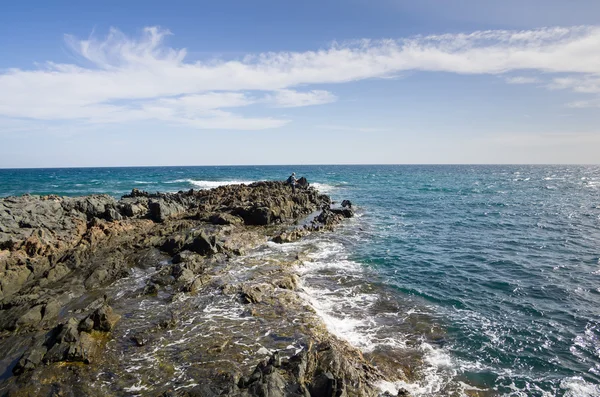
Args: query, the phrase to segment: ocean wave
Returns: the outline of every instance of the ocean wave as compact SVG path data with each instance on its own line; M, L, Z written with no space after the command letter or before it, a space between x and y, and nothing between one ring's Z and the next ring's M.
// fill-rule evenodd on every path
M397 317L400 324L419 310L406 310L399 312L387 312L378 310L376 306L382 297L381 293L368 287L366 269L362 264L349 259L347 250L343 244L323 238L315 244L316 250L305 252L306 258L296 269L301 278L299 296L305 300L322 320L329 332L346 341L366 354L383 350L390 350L401 352L409 346L408 337L399 332L387 330L385 324L390 322L390 317ZM419 367L419 380L414 382L392 381L382 381L377 385L383 392L388 391L394 395L401 389L405 389L415 396L429 396L444 393L450 388L459 396L467 395L463 390L472 390L473 387L454 380L456 376L458 366L446 350L423 341L417 341L422 358Z
M185 183L201 189L210 189L222 186L237 184L251 184L257 181L238 180L220 181L198 180L191 179L187 178L188 179L180 179L169 181L163 182L169 184L183 184Z
M311 186L318 190L319 192L323 194L327 194L331 192L336 189L336 187L328 184L316 182L313 182L309 184Z

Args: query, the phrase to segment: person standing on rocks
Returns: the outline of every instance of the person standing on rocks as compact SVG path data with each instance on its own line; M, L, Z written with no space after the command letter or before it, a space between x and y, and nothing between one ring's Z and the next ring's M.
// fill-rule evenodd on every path
M289 177L286 182L292 187L292 193L295 194L296 190L296 188L297 180L295 176L295 172L292 172L292 173Z

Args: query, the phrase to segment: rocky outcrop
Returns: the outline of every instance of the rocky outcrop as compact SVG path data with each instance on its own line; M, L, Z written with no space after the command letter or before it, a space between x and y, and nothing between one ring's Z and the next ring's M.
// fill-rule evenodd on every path
M150 194L136 189L118 201L106 195L73 198L53 196L38 197L34 196L11 197L0 200L0 305L24 287L55 282L76 269L109 240L124 234L138 236L152 231L153 223L135 222L147 219L162 224L170 220L196 219L217 225L267 225L288 222L311 213L328 198L311 189L303 189L301 194L292 196L284 184L279 182L259 182L248 186L244 185L225 186L210 190ZM86 287L96 287L115 279L121 269L118 265L108 269L97 269L89 274ZM214 238L204 235L185 242L191 250L203 255L216 253L219 249ZM165 242L165 249L170 253L181 248L176 241Z
M273 353L269 358L261 361L250 375L241 377L237 384L237 390L233 390L229 395L250 396L271 396L275 397L294 396L314 396L325 397L348 396L375 396L381 394L371 386L379 377L377 370L366 362L358 351L348 348L337 341L331 340L315 346L306 347L300 352L290 357L284 357L278 352Z
M114 314L111 307L105 304L80 321L73 317L65 322L58 325L49 332L43 342L39 342L30 347L22 356L13 369L14 375L19 375L27 371L35 369L38 365L61 362L80 362L89 364L98 351L103 339L101 335L94 335L94 331L101 333L109 333L121 316Z
M149 276L135 289L118 293L145 299L173 301L206 293L209 287L247 309L242 316L273 318L286 314L293 320L306 309L298 297L299 277L281 267L261 279L248 279L240 284L224 284L236 258L252 248L271 240L282 243L296 240L314 232L327 231L354 214L350 203L333 209L329 197L320 194L303 179L294 195L284 182L260 182L247 185L231 185L209 190L168 193L148 193L136 189L119 200L103 195L73 198L53 196L25 196L0 199L0 355L11 359L13 378L0 382L0 394L47 395L103 395L86 384L85 379L95 380L94 366L106 359L102 354L106 344L118 330L120 317L108 304L103 292L135 268L147 271ZM218 370L218 376L197 380L199 386L166 395L295 396L369 396L379 394L372 384L382 376L356 350L326 333L314 320L300 322L305 347L296 354L274 353L266 360L256 357L258 364L253 372L245 374L228 369ZM155 333L170 332L178 327L178 314L172 313L127 337L130 348L142 349L155 342ZM229 339L223 338L205 350L206 357L216 357L228 349ZM294 226L301 220L306 220L304 227Z
M287 243L296 241L314 232L321 231L330 231L345 219L353 217L354 213L348 200L344 200L345 206L341 208L331 208L329 204L325 205L320 213L307 224L300 227L284 231L273 237L272 241L279 243Z

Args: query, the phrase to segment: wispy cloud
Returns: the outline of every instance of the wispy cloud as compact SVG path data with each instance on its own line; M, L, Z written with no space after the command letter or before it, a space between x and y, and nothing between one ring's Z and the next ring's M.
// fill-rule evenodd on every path
M328 91L320 90L314 90L306 92L301 92L285 89L276 91L273 95L268 97L268 102L277 107L298 107L316 105L331 103L336 101L337 97Z
M549 86L552 89L566 89L581 93L596 94L600 93L600 72L595 75L584 75L554 78Z
M600 27L549 28L525 31L481 31L468 34L454 34L414 37L398 40L366 40L336 45L316 51L251 54L239 59L230 60L216 59L206 62L191 62L186 60L187 50L167 47L164 42L171 32L157 27L145 28L140 38L131 38L113 28L103 40L93 37L84 41L67 35L66 40L78 61L72 64L45 63L43 67L31 70L11 69L0 74L0 116L46 120L79 120L89 123L102 123L150 120L191 125L197 128L250 129L274 128L285 124L289 120L267 117L244 117L242 108L257 104L275 107L289 107L325 104L336 100L336 96L328 91L298 88L308 85L341 83L374 78L386 78L407 71L438 71L462 74L503 74L509 72L534 71L567 75L553 80L552 87L584 93L600 93ZM524 78L506 78L509 83L531 83Z
M505 78L505 81L509 84L532 84L539 83L542 81L538 78L534 77L517 76L515 77L509 77Z

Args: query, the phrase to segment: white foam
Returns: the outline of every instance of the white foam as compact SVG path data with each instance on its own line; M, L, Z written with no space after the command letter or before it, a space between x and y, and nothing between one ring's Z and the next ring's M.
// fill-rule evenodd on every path
M222 186L237 184L250 184L256 181L239 180L219 181L198 180L188 179L180 179L164 182L167 183L187 183L201 189L210 189Z
M378 324L378 314L374 317L369 315L370 309L380 298L373 292L363 292L362 285L348 286L339 283L340 278L356 277L365 278L365 268L359 263L349 259L344 244L324 239L313 243L317 250L306 252L307 259L295 270L302 276L299 294L321 319L330 332L366 353L382 347L394 349L402 349L407 347L407 340L398 334L382 336L383 325ZM412 383L400 381L393 382L383 381L378 384L382 392L387 391L395 395L399 389L405 389L415 396L432 396L445 392L450 385L457 396L467 396L464 392L469 386L454 381L458 366L447 351L422 342L420 348L423 358L419 381ZM326 288L316 280L328 280ZM318 283L320 287L315 287L313 283Z
M122 389L127 392L137 392L145 390L149 390L150 389L146 386L141 384L141 382L136 385Z
M565 390L564 397L596 397L600 396L600 385L587 382L583 378L579 377L573 377L562 380L560 385L561 389Z
M310 187L311 186L318 190L320 193L325 194L330 193L331 191L335 190L335 187L331 185L325 184L323 183L314 182L310 183Z

